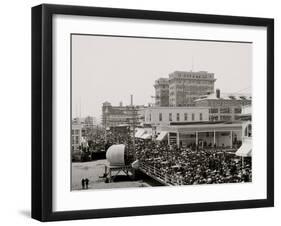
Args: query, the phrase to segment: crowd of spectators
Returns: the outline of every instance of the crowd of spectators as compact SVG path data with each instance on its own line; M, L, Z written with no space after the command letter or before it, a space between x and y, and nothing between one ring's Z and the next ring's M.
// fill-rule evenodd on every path
M251 158L243 158L243 163L241 158L236 156L234 152L229 152L225 149L221 148L198 148L193 146L189 148L180 148L175 145L169 146L166 144L162 144L151 141L143 141L139 140L136 144L136 157L140 160L141 164L147 168L152 169L152 172L157 172L157 175L161 175L161 178L165 178L166 182L172 184L179 184L183 185L198 184L228 183L247 182L251 182L252 178L251 162Z
M177 147L177 145L169 145L166 143L149 140L136 139L135 142L135 151L134 151L131 137L126 133L115 132L109 131L106 135L106 140L105 138L105 134L96 134L94 138L88 142L89 146L83 150L83 153L95 153L95 151L104 150L114 144L125 144L127 153L125 155L133 160L137 158L140 162L140 165L151 170L151 172L158 176L168 184L180 185L203 184L225 183L252 182L252 167L251 158L244 158L243 160L239 157L235 155L235 152L231 152L227 149L223 147L214 147L203 145L196 146L194 144L189 147Z

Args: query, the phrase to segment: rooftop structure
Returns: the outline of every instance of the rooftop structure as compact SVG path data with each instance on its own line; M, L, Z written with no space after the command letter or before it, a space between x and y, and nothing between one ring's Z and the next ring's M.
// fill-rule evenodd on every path
M195 106L200 107L208 107L209 109L209 121L233 121L238 120L240 119L240 115L242 111L242 107L247 105L251 105L252 99L250 94L234 93L221 93L219 89L217 89L216 92L208 95L204 95L193 102L195 102Z

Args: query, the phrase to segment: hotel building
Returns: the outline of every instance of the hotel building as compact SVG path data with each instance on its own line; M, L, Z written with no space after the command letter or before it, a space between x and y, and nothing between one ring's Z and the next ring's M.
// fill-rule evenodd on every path
M169 75L169 105L177 107L184 106L195 106L194 100L198 99L200 96L209 94L214 92L214 84L216 80L213 73L209 73L205 71L194 72L190 71L191 72L179 71L175 71Z

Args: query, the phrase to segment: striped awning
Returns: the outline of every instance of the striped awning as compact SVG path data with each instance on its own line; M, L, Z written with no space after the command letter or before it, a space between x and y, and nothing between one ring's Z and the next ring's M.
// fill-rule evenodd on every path
M235 154L238 156L245 157L251 157L252 155L252 144L251 140L247 140L243 141L243 142L241 146L237 151Z
M161 131L159 135L157 136L156 140L159 141L163 141L161 140L165 139L166 135L167 137L168 132L166 131Z

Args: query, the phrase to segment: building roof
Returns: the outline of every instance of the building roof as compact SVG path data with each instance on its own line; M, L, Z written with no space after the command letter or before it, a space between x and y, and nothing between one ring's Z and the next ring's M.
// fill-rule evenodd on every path
M220 98L217 97L216 93L212 93L212 94L202 96L194 101L196 102L204 100L250 100L252 99L251 94L245 93L220 93Z
M216 124L210 123L199 124L179 125L170 125L160 126L161 130L161 131L176 132L184 132L195 133L196 131L199 132L213 132L215 131L220 132L224 132L234 130L241 130L242 126L242 122L240 122L236 121L238 122L228 123L223 123L221 122Z
M187 109L185 110L193 109L191 110L198 109L208 109L208 107L194 106L153 106L146 108L146 110L155 109L167 109L173 111L171 110L182 109Z

